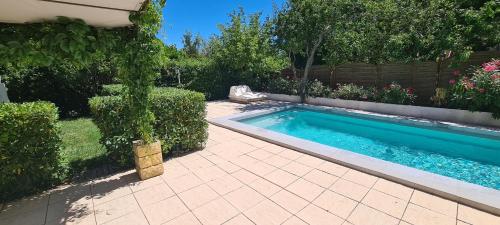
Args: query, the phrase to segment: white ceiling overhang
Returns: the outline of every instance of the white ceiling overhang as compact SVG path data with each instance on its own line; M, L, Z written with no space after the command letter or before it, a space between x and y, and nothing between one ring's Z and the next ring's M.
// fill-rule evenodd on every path
M118 27L127 26L132 24L129 20L129 14L134 11L138 11L146 0L0 0L0 22L7 23L31 23L50 20L54 20L58 16L83 19L89 25L100 27Z

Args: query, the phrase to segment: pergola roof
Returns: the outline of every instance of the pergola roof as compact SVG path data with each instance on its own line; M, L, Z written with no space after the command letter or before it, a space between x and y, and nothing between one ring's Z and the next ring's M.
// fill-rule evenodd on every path
M0 0L0 22L9 23L28 23L52 20L59 16L83 19L89 25L101 27L118 27L132 25L128 18L131 11L138 11L145 0Z

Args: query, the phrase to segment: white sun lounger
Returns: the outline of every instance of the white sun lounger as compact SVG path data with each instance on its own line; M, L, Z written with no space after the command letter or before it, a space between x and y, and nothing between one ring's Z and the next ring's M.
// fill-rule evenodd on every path
M253 92L250 89L247 85L240 85L238 86L233 86L230 88L229 99L236 102L246 103L263 100L267 98L267 96L261 93Z

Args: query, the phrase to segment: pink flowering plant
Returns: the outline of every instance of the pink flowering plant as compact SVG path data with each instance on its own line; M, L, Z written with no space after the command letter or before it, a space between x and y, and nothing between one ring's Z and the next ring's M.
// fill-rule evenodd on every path
M451 85L449 96L449 106L456 108L467 109L473 111L481 111L492 112L494 118L500 118L500 60L494 59L489 62L485 63L480 67L476 68L471 74L461 76L456 79L449 80L450 87Z
M385 103L398 104L414 104L415 100L417 97L414 92L414 89L410 87L408 88L404 88L399 84L395 82L393 82L390 84L385 86L383 90L381 92L378 97L378 101Z

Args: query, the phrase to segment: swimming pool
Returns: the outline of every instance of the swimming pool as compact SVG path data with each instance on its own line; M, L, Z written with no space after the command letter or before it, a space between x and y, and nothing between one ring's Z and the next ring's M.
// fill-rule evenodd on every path
M496 135L487 135L436 127L405 124L382 119L377 119L340 113L297 107L293 107L284 110L248 118L237 120L238 122L326 145L391 162L438 174L487 187L500 190L500 137Z

